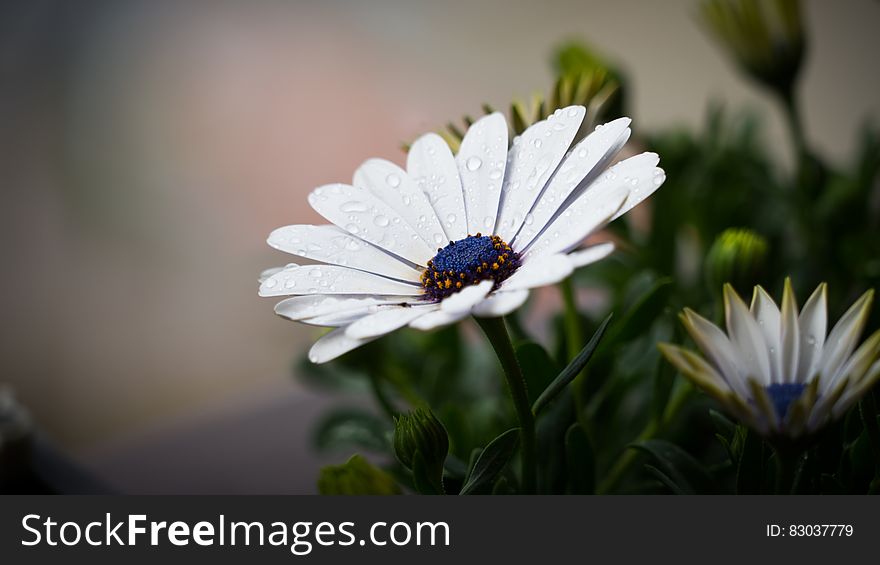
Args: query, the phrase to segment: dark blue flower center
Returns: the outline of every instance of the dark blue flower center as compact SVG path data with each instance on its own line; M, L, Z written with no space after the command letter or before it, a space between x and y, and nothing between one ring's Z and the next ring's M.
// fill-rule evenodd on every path
M486 236L478 233L457 241L451 241L445 248L439 248L434 258L427 263L427 268L421 278L427 299L438 300L450 295L465 287L490 279L494 281L494 288L516 271L520 264L519 256L498 236Z
M784 419L792 403L799 398L807 386L801 383L774 383L767 386L765 389L773 405L779 419Z

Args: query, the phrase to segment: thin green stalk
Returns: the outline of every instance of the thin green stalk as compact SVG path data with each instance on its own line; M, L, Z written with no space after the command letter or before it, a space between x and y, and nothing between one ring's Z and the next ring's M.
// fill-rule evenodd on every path
M781 99L788 128L796 154L799 166L802 166L809 154L802 120L794 90L793 89L788 92L781 95Z
M572 278L568 277L560 283L564 307L564 324L567 356L569 361L575 358L585 343L583 328L576 303ZM587 370L585 367L571 384L573 401L575 406L576 418L591 443L595 443L591 435L592 430L586 418L584 391Z
M534 414L531 409L525 381L510 338L504 319L500 318L476 318L491 344L502 366L520 425L522 460L522 489L527 494L535 493L537 472L536 461L536 438Z
M791 494L793 490L797 466L800 457L800 453L794 453L776 450L776 466L775 489L775 494L782 495Z

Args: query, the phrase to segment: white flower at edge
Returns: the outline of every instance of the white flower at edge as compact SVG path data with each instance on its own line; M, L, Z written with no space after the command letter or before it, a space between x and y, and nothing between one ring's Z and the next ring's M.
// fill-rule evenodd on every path
M693 382L713 396L733 415L765 436L793 439L812 434L825 424L842 416L880 378L880 330L874 333L857 349L858 340L864 328L873 299L873 289L866 292L849 309L827 335L827 289L824 283L816 289L799 314L790 281L786 279L781 310L760 285L755 287L750 308L746 305L729 284L724 287L724 298L727 333L689 309L685 309L681 318L690 335L707 358L670 344L660 344L664 356Z
M608 167L630 136L630 119L622 118L597 127L588 137L570 147L586 113L581 105L556 110L548 119L532 125L508 147L508 126L501 112L478 119L468 130L456 156L438 134L428 133L411 144L405 169L383 159L369 159L355 172L352 184L330 184L315 189L307 198L312 207L333 225L291 225L274 230L267 240L271 247L321 263L289 266L264 272L260 282L260 296L292 296L275 305L277 315L308 324L338 328L319 339L308 353L314 363L326 362L383 335L405 326L426 330L454 323L470 315L488 317L504 316L524 303L531 288L557 283L577 268L606 257L614 248L609 242L577 250L584 239L645 199L666 180L655 153L643 153Z

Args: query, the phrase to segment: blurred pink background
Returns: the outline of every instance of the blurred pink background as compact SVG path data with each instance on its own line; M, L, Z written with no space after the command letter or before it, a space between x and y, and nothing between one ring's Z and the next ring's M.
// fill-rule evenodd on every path
M551 49L566 38L583 38L624 68L633 87L631 107L636 129L700 123L710 98L762 110L771 142L784 140L782 128L766 97L744 83L696 23L696 1L481 1L414 2L401 0L300 2L70 2L38 0L0 7L0 180L3 192L0 226L5 269L0 283L3 324L1 381L11 384L42 430L87 466L110 468L114 451L247 410L255 411L278 398L309 398L288 375L292 360L305 352L314 330L275 318L271 300L256 297L256 278L261 269L288 261L264 244L270 230L283 224L320 221L304 200L315 185L349 180L358 163L373 155L404 162L399 144L489 102L499 105L549 86ZM875 1L821 2L805 3L812 44L803 87L808 136L834 160L849 153L862 119L880 116L880 85L874 57L880 50L880 3ZM294 432L284 428L265 432L284 438Z

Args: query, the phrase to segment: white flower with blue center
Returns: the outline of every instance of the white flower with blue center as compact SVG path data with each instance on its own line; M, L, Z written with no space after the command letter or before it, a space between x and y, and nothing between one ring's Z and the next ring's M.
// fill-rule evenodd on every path
M493 113L478 120L468 129L456 156L441 137L430 132L416 140L410 148L405 169L383 159L369 159L355 172L352 184L330 184L315 189L308 197L310 205L333 225L290 225L271 232L269 246L321 264L297 265L266 271L261 278L260 296L292 296L276 304L275 312L283 317L309 324L338 328L319 339L308 353L314 363L326 362L383 335L406 326L426 330L452 324L470 315L488 317L504 316L525 303L530 289L559 282L578 268L607 256L613 249L611 242L578 249L583 240L645 199L666 180L655 153L643 153L608 167L630 136L630 119L624 117L601 126L571 148L586 113L582 106L572 106L555 111L550 117L529 127L508 146L508 126L502 113Z
M786 279L781 310L761 286L755 287L751 305L747 306L729 284L723 288L727 333L688 308L680 316L693 340L705 355L705 359L692 352L670 344L659 345L665 357L693 382L715 398L734 416L763 435L771 438L792 439L808 436L830 421L838 419L874 385L880 376L880 329L874 333L856 349L867 319L873 298L873 290L868 291L857 300L827 334L827 286L823 283L817 288L799 313L790 281Z

